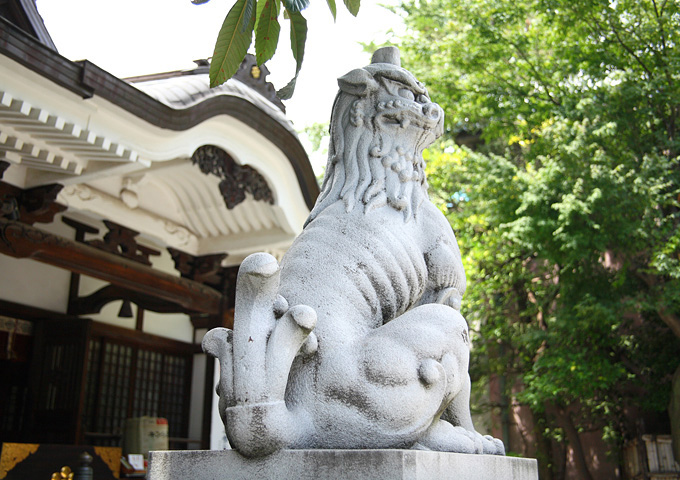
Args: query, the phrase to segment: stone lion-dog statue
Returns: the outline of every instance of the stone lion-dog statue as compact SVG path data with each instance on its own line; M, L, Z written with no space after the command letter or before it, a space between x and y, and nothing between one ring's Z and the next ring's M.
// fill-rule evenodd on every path
M399 52L394 46L376 50L371 64L342 76L331 116L329 159L321 193L304 228L280 262L266 252L250 255L242 264L238 273L233 331L222 328L210 330L202 341L204 351L220 360L219 409L231 446L246 457L262 457L283 448L362 449L409 448L465 453L505 454L502 441L476 433L470 416L469 340L467 323L458 310L467 283L456 239L448 222L428 198L422 151L443 133L443 110L429 99L426 88L400 65Z

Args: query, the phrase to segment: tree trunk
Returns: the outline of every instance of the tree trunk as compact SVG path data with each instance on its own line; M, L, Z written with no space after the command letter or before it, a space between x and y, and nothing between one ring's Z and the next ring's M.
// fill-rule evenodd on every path
M588 464L584 453L579 434L568 412L556 405L548 403L546 406L546 411L554 416L558 425L564 432L568 441L571 446L574 453L574 462L578 478L585 480L594 480L588 468Z
M680 317L673 313L662 307L657 310L660 317L663 321L672 331L677 338L680 339Z
M657 305L656 309L658 314L661 319L671 330L678 339L680 339L680 317L672 311L670 311L663 305ZM658 276L645 274L638 272L637 276L645 282L652 289L661 285L663 288L663 279Z
M539 474L539 478L542 480L559 480L559 476L557 477L554 475L555 465L554 466L556 456L553 451L550 439L546 438L543 432L543 424L547 421L543 415L537 414L531 411L532 418L532 422L534 426L534 431L536 438L536 454L538 462Z

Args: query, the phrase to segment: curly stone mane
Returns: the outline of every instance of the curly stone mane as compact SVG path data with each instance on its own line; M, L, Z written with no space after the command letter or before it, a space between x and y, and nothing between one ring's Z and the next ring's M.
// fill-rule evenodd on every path
M425 163L422 157L422 139L417 137L413 145L404 145L390 132L385 132L376 117L384 110L406 107L405 102L395 99L385 103L378 102L375 95L358 96L341 89L334 102L331 118L329 154L326 173L318 200L308 219L308 224L332 203L343 201L346 212L350 212L358 205L363 205L365 212L388 205L393 208L404 213L404 220L408 221L415 215L422 202L428 199L427 191L428 186L424 170ZM373 78L380 83L394 79L403 82L411 79L412 86L424 90L414 79L395 74L393 70L378 70L374 68Z

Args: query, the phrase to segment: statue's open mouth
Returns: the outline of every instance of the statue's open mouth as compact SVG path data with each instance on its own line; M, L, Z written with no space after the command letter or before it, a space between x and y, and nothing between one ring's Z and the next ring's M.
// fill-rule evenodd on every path
M377 118L378 122L385 126L398 126L404 129L411 127L426 130L436 129L443 119L441 115L436 118L428 117L414 112L410 110L402 110L398 111L380 113Z
M384 128L398 128L403 130L412 129L416 129L426 131L436 139L443 133L443 115L440 108L435 104L430 104L433 106L426 112L416 112L415 109L402 109L382 112L377 115L376 122Z

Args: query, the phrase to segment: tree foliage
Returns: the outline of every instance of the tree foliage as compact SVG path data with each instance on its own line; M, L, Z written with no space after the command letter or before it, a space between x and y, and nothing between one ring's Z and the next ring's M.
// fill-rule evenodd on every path
M290 47L296 63L296 73L288 84L276 93L282 99L291 98L294 92L296 81L302 66L307 35L307 22L301 12L309 6L309 0L237 0L226 16L219 32L209 70L210 86L215 87L224 83L235 74L253 42L253 32L255 37L255 55L258 66L272 58L278 46L281 27L279 20L280 15L290 22ZM360 6L360 0L344 0L344 4L353 16L357 16ZM336 7L335 0L326 0L334 20L336 17ZM195 4L204 4L210 0L191 0Z
M668 403L670 377L680 363L680 134L678 123L680 112L680 4L666 0L406 0L400 7L409 30L400 43L405 66L416 73L447 113L447 140L429 152L431 193L441 204L456 231L466 264L469 288L464 299L465 314L479 332L471 368L478 378L489 373L509 377L507 384L520 390L515 397L532 411L547 433L569 442L579 457L578 431L598 430L615 443L640 432L630 414L664 410ZM588 478L587 457L574 458L583 478ZM456 146L453 140L473 146L472 150Z

